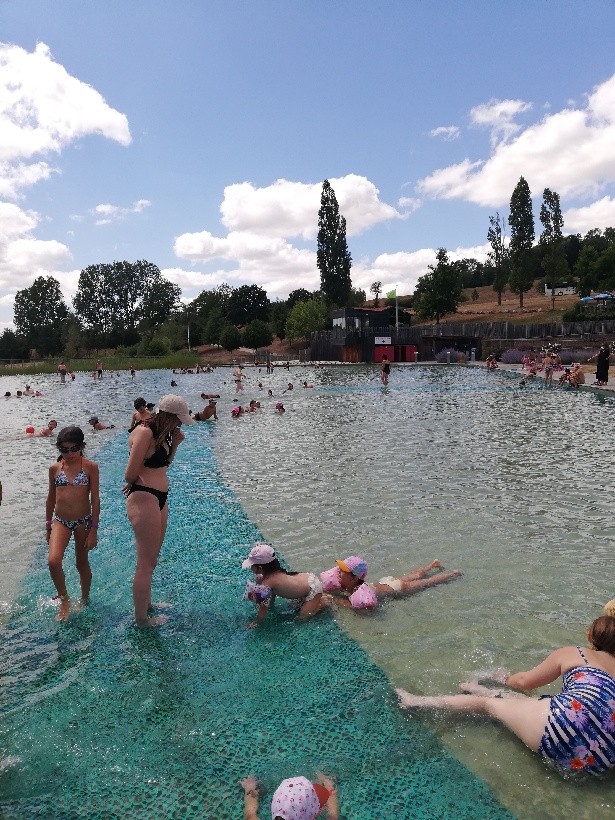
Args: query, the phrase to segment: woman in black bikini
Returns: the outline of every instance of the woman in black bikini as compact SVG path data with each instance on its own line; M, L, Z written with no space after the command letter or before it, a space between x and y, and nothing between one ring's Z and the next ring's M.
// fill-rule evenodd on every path
M159 625L167 621L166 616L148 617L148 610L152 608L151 597L152 577L166 532L168 513L167 497L168 493L167 469L184 437L179 425L193 423L185 400L177 395L166 395L159 401L157 414L134 429L129 436L129 458L125 473L126 484L123 491L127 498L127 513L135 535L137 559L133 587L136 624L141 627Z

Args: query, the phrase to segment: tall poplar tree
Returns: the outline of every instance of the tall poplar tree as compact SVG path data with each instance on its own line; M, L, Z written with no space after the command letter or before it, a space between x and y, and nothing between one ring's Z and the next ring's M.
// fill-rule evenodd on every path
M500 217L499 212L494 215L489 217L490 226L488 230L487 238L491 246L491 251L487 254L494 271L493 290L497 292L498 298L497 304L501 305L502 294L508 281L509 273L509 250L505 243L504 228L504 219Z
M540 212L540 218L543 228L539 241L545 251L541 265L551 286L551 294L552 310L555 310L555 285L560 281L564 281L570 273L564 249L563 232L563 218L561 212L559 195L546 187L543 192L543 201Z
M509 248L510 252L510 269L509 286L512 292L519 294L519 306L523 309L523 294L531 289L534 277L534 269L532 257L532 250L534 238L534 222L531 195L528 182L521 176L511 196L508 221L511 228L511 232Z
M321 290L327 303L331 306L343 307L347 305L351 292L351 256L348 250L346 239L346 220L340 215L338 203L334 192L328 180L324 180L322 189L321 204L318 214L317 263L321 277Z

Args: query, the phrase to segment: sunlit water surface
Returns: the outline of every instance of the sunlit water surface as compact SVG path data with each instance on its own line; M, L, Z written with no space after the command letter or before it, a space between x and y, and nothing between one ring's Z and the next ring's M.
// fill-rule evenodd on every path
M304 368L267 375L250 369L242 402L258 397L264 405L259 413L236 420L229 418L233 395L228 369L205 375L178 377L178 391L197 410L201 391L221 392L218 423L208 425L224 477L255 524L295 569L322 570L344 555L359 553L369 561L371 579L402 572L438 557L447 567L462 569L464 577L406 599L387 603L379 612L366 618L343 610L337 620L394 682L418 693L452 692L470 672L503 665L512 669L529 668L556 646L584 641L585 628L613 592L611 479L614 458L609 441L615 402L599 395L532 386L520 391L514 377L473 368L435 367L394 368L389 389L381 388L375 368L333 366L318 370ZM85 427L90 415L126 428L137 394L153 401L171 388L169 372L140 372L134 382L125 374L95 382L80 374L75 384L60 385L54 376L32 377L31 384L46 395L3 402L3 505L0 511L0 608L9 617L21 581L42 541L47 467L56 454L50 440L25 437L26 423L40 427L51 417ZM445 717L430 719L427 725L520 817L608 817L615 804L614 780L580 785L561 781L502 728L480 720ZM94 455L117 431L86 432L89 455ZM286 403L287 413L278 417L265 393L269 386ZM23 378L2 378L3 391L23 388ZM288 379L295 381L295 390L281 395ZM315 385L312 390L299 387L304 378Z
M613 582L613 425L615 402L599 394L545 388L540 383L521 390L515 376L478 369L440 366L395 368L388 389L381 388L375 368L336 366L306 374L315 389L295 389L288 397L286 414L278 417L269 410L216 427L215 448L227 479L253 520L296 570L325 569L347 554L360 554L368 560L371 579L398 574L438 558L449 568L461 568L464 577L403 600L387 603L376 616L364 617L342 610L337 618L395 684L418 693L450 693L472 672L502 666L515 670L533 667L552 649L570 643L584 643L587 625L615 593ZM443 717L429 721L436 732L472 770L487 782L518 817L607 817L615 806L615 781L579 785L561 781L504 729L483 720Z

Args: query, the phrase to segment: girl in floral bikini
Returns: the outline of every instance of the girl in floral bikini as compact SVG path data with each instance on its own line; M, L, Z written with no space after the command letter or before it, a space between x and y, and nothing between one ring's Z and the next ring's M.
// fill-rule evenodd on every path
M68 426L59 432L56 443L60 454L57 461L49 467L49 489L46 504L46 538L49 546L48 565L60 605L57 620L68 620L70 601L67 591L64 571L62 565L64 555L72 534L75 544L76 565L80 578L82 604L87 603L91 586L92 574L88 558L89 551L97 546L97 531L100 512L99 485L99 470L97 464L82 455L85 444L83 431L78 426Z

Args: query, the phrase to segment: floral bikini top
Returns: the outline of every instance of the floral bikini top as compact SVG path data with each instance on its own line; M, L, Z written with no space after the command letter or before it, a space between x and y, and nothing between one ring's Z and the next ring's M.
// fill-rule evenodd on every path
M55 486L67 486L71 485L76 486L89 486L89 476L84 472L82 467L71 482L67 479L63 466L55 477Z

